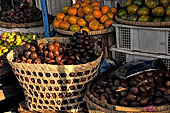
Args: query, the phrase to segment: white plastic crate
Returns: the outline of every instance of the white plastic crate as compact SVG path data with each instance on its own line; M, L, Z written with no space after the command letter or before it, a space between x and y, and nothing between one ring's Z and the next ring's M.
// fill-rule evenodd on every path
M119 49L114 46L113 45L110 49L110 50L112 53L112 58L116 60L118 64L119 65L123 64L127 62L129 62L135 59L151 60L154 60L159 58L162 59L163 63L164 62L168 69L170 69L170 56L164 55L159 55L146 53L131 51L120 49Z
M157 54L163 54L170 55L170 28L160 28L144 27L128 26L130 25L116 24L116 23L112 25L115 27L116 31L116 33L117 47L123 49L127 50L138 51Z

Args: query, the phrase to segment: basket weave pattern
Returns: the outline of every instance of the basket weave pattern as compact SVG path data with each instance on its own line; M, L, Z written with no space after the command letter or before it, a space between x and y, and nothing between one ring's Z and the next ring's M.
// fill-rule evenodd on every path
M84 105L83 104L83 99L87 83L97 76L100 63L102 56L102 55L97 59L95 61L84 64L76 65L61 65L39 64L18 63L12 62L12 60L14 55L14 51L11 51L7 56L7 58L21 86L23 87L27 105L31 111L41 111L45 109L52 110L64 110L69 111L71 110L72 112L77 111L83 109ZM47 39L42 39L45 40Z

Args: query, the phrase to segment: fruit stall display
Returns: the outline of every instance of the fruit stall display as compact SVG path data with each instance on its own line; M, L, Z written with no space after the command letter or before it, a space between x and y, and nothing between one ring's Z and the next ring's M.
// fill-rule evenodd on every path
M0 12L0 25L1 27L10 28L19 28L30 27L41 26L43 25L42 20L42 14L41 10L33 6L30 6L26 4L22 6L18 6L13 9L8 10L4 10ZM53 18L53 17L49 15L49 21L51 22Z
M116 112L133 112L131 111L140 112L157 112L155 113L165 112L169 113L170 95L170 72L165 70L156 70L158 71L154 71L144 72L135 76L131 77L127 79L121 79L113 74L112 71L106 72L103 73L95 82L90 85L86 95L87 104L89 104L90 109L96 109L100 111L111 112L115 113Z
M162 21L162 25L169 26L170 18L170 1L168 0L127 0L124 5L124 7L119 10L116 19L118 22L128 24L128 21L135 22L142 22L145 26L144 22L153 22L151 23L154 24L158 23L157 27ZM151 25L149 26L153 26L155 25ZM145 23L147 24L149 23ZM165 22L167 23L164 23Z
M78 32L84 30L88 32L91 31L98 31L106 29L108 29L114 21L114 17L117 11L117 9L115 8L110 8L106 5L105 5L101 7L99 2L97 0L91 1L93 0L85 0L83 1L79 0L74 4L73 3L72 7L65 6L62 8L62 12L61 12L56 15L56 19L54 21L54 25L57 31L60 29L67 31Z
M83 101L85 90L87 85L92 79L98 75L98 71L100 64L102 56L102 52L99 46L97 46L93 40L89 38L88 33L84 31L83 33L76 33L69 38L59 37L55 37L46 39L42 39L37 41L33 41L17 48L10 52L7 56L7 58L18 80L24 91L26 102L30 111L34 111L53 110L53 111L60 110L71 112L79 111L83 110L85 106L85 102Z

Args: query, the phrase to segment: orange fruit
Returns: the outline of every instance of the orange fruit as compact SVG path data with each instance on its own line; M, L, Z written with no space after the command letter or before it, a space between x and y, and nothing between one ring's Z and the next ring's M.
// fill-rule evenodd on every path
M82 27L80 30L81 32L84 31L90 32L90 29L87 27Z
M100 10L100 7L96 6L95 7L94 5L93 10L97 10L95 9Z
M80 7L80 3L75 3L75 5L74 3L72 7L77 8L79 8Z
M106 5L102 7L101 10L103 14L107 14L109 11L109 7Z
M70 24L68 22L64 21L60 23L60 28L64 30L68 30L70 26Z
M80 30L80 26L78 25L71 25L70 27L70 31L79 32Z
M107 15L103 15L102 17L101 15L100 22L103 23L107 20L109 20L109 17Z
M110 8L111 12L114 14L118 13L117 12L117 9L115 8Z
M70 24L76 24L77 22L77 17L75 16L70 16L68 20Z
M114 18L114 14L112 12L108 12L107 15L110 19L113 19Z
M86 2L82 2L81 5L83 7L89 4Z
M95 18L93 14L88 14L85 16L85 20L88 22L89 22Z
M103 24L99 24L99 30L103 30L104 29L104 25Z
M64 17L64 21L67 21L68 22L70 15L68 15Z
M92 6L88 5L87 5L83 7L83 11L85 14L89 14L93 12L93 10Z
M102 12L99 10L94 10L93 13L94 17L98 19L99 18L102 16Z
M77 22L78 24L78 25L83 27L86 26L87 26L87 22L82 18L80 18L80 20L79 18Z
M108 20L106 20L106 22L104 24L105 27L108 28L111 26L114 21L110 19Z
M68 11L69 7L68 6L64 6L62 9L62 12L66 14Z
M83 8L81 6L78 10L78 16L80 17L84 17L84 15Z
M77 13L77 9L73 7L70 7L68 10L68 14L73 16L74 15L78 14Z
M65 15L64 13L58 13L56 16L58 20L64 20L62 19L66 16Z
M63 20L54 20L54 26L57 28L59 28L60 24L62 21Z
M89 27L90 29L94 31L98 30L99 28L99 22L95 19L91 21L90 20Z
M100 7L100 3L96 0L94 0L91 4L91 6L95 7L94 6Z
M91 0L85 0L83 1L89 4L93 1Z

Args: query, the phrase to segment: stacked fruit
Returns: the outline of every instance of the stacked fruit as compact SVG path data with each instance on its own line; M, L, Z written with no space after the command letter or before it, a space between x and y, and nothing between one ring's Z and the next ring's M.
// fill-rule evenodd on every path
M170 22L170 1L168 0L127 0L125 3L125 8L122 9L118 11L118 16L122 19L130 21L149 22L149 21L156 22L161 22L165 21L166 22Z
M30 33L31 34L25 33L22 34L18 32L9 33L11 32L5 32L1 34L0 39L0 56L1 56L8 53L9 51L18 46L21 45L25 44L27 42L31 42L31 40L35 40L40 37L36 34Z
M82 30L86 30L87 32L91 31L102 30L106 28L109 28L114 21L113 20L114 16L117 11L115 8L110 8L107 6L106 5L101 8L100 9L100 4L97 0L91 1L93 0L83 0L85 1L78 0L72 7L68 7L66 6L62 8L62 12L57 14L56 16L56 20L54 21L54 25L56 28L60 28L60 29L73 31L78 32Z
M125 80L117 77L116 76L109 73L108 72L103 74L104 75L100 77L99 80L92 84L90 91L93 95L104 103L107 104L117 105L133 107L140 107L152 105L159 105L170 104L170 72L159 70L160 71L156 71L146 72L130 78Z
M24 6L17 7L14 9L12 9L8 11L5 10L1 13L0 20L4 22L13 23L25 23L34 22L42 20L42 14L41 10L35 7L34 7L27 5L22 5Z
M64 44L56 41L54 42L50 42L47 44L42 43L38 44L37 41L33 41L30 43L26 44L23 53L20 53L17 58L16 56L14 59L14 62L23 63L27 63L44 64L42 63L49 64L70 65L75 64L84 64L88 62L92 61L98 58L100 56L94 50L94 41L88 37L88 33L83 31L83 33L76 33L72 36L70 38L71 42L67 44Z

